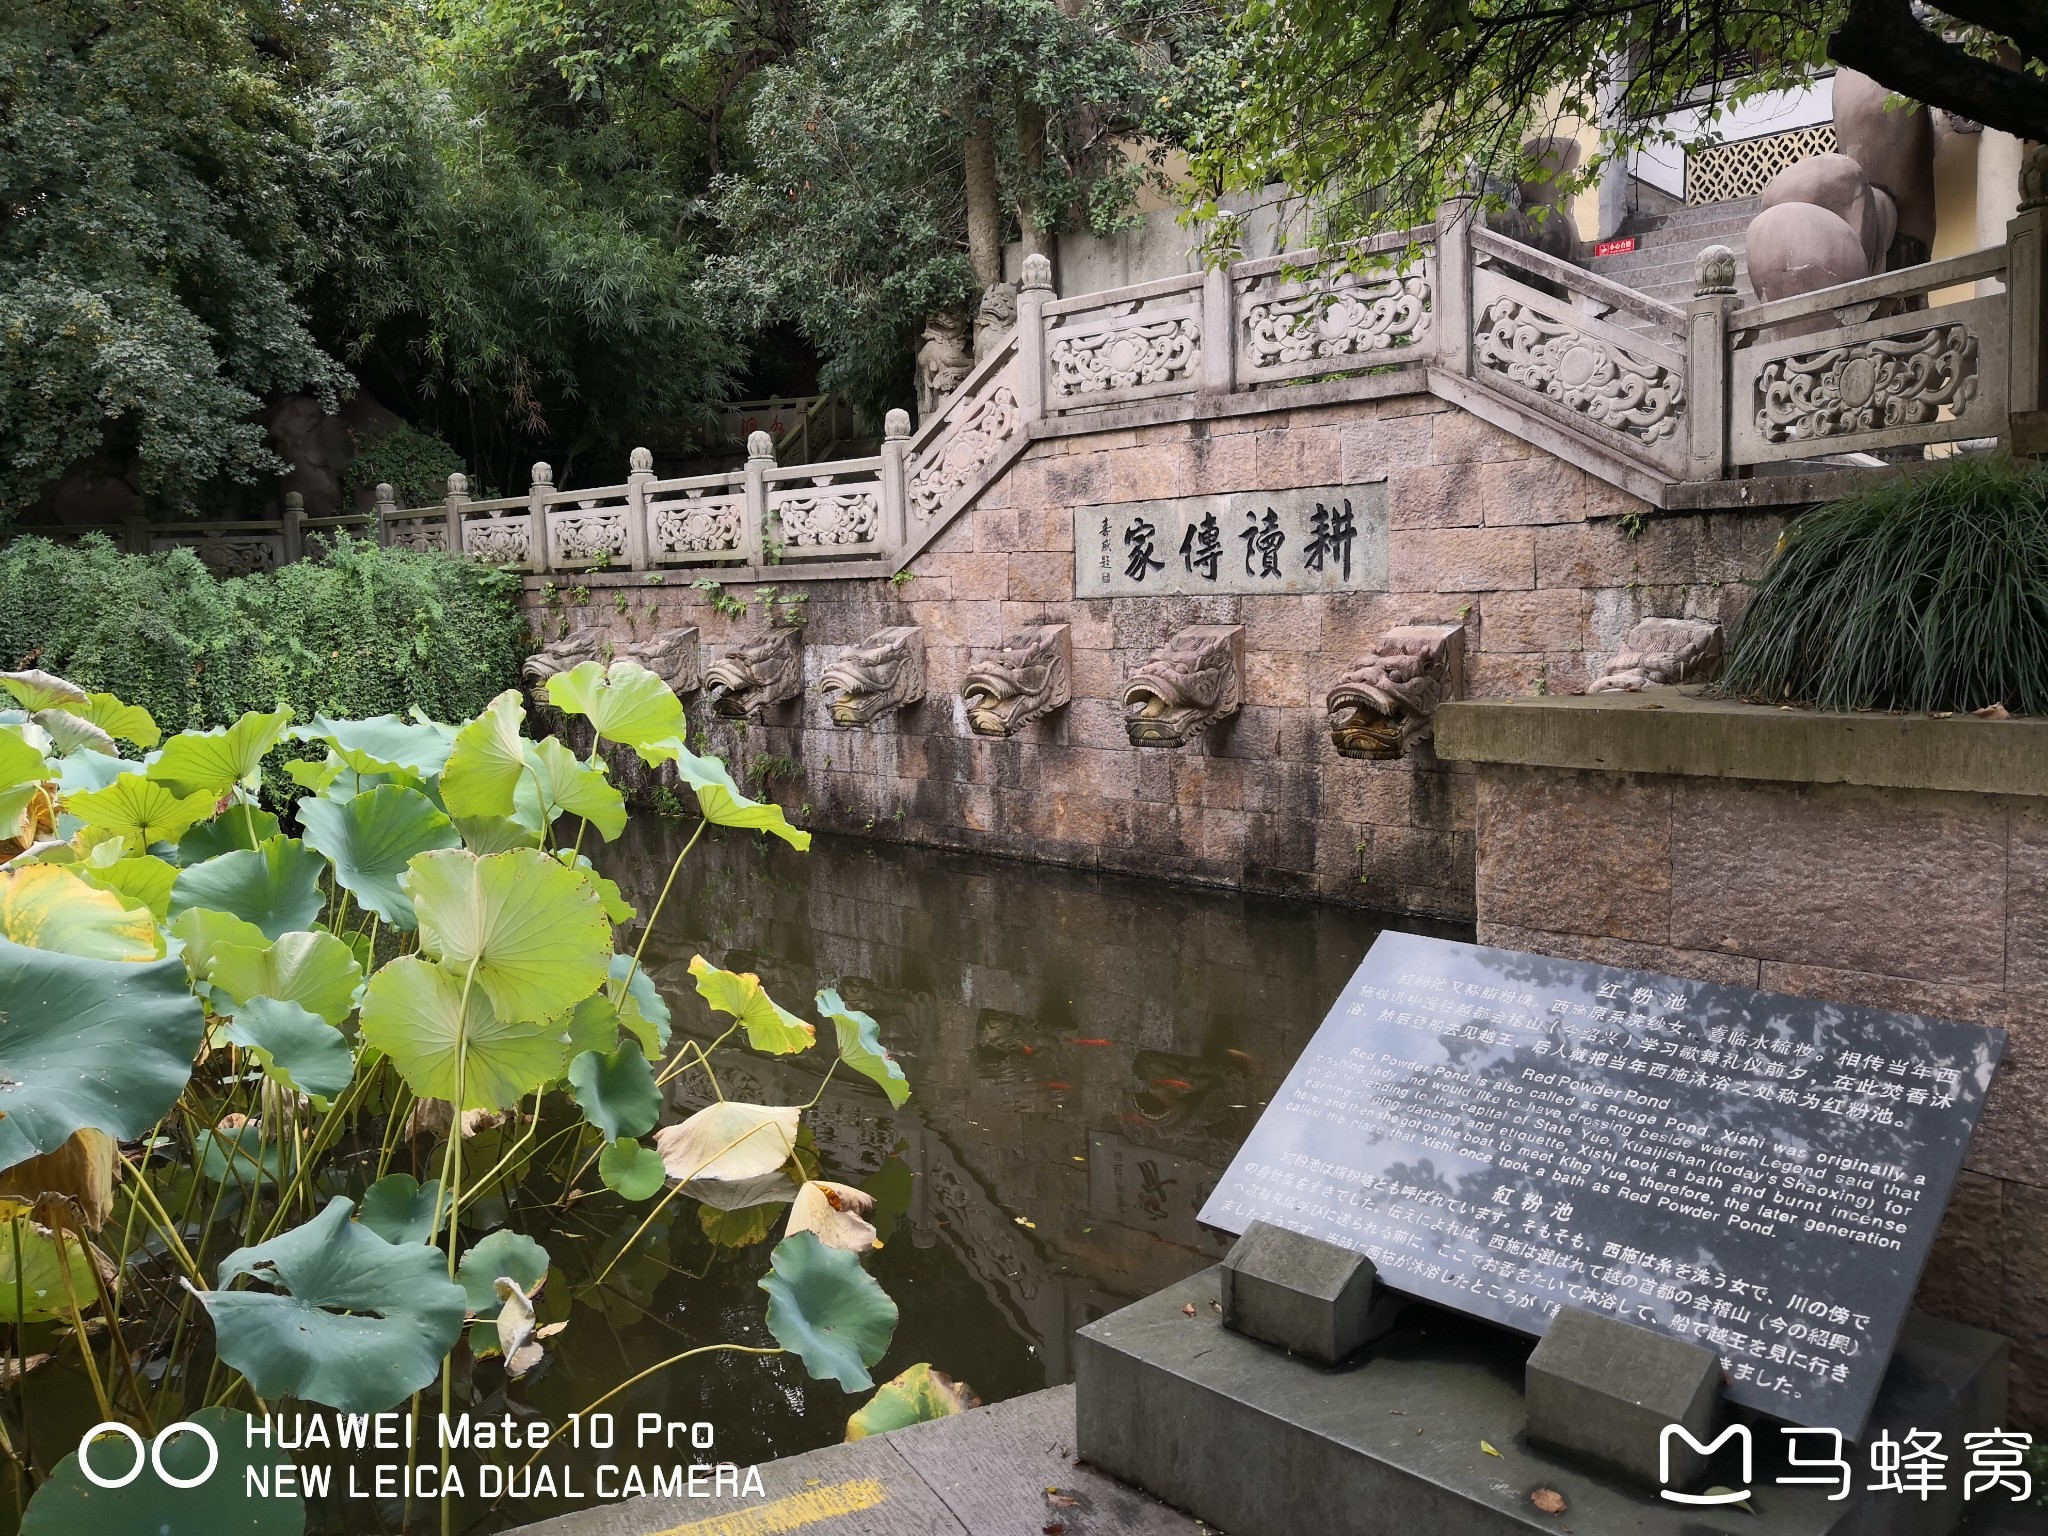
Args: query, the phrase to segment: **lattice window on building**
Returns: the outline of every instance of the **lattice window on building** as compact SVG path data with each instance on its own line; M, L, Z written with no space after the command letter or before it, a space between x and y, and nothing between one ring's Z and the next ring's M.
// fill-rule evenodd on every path
M1837 148L1833 124L1822 123L1790 131L1718 145L1687 154L1686 203L1695 206L1736 200L1758 195L1772 178L1794 163L1814 155L1832 152Z

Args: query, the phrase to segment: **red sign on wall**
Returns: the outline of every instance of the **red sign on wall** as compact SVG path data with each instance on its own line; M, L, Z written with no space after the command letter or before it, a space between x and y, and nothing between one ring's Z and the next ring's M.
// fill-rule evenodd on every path
M1600 241L1595 244L1593 253L1596 258L1611 256L1632 252L1637 249L1637 240L1635 236L1616 238Z

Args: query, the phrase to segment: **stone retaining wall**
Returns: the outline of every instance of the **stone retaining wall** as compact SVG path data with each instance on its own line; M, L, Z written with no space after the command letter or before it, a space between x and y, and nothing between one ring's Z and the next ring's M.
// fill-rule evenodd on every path
M1412 621L1466 622L1468 691L1492 697L1581 688L1637 619L1650 614L1731 620L1784 523L1783 512L1658 513L1595 477L1430 394L1409 394L1297 410L1278 389L1231 414L1110 432L1059 421L911 564L908 579L790 580L779 591L806 593L806 696L740 733L693 701L692 718L739 772L769 772L775 795L813 827L1453 917L1472 914L1474 806L1470 773L1427 756L1388 764L1339 758L1328 739L1323 695L1390 627ZM1388 590L1305 595L1075 598L1072 508L1231 492L1364 484L1385 481L1390 522ZM1126 674L1181 627L1220 621L1246 626L1246 703L1240 715L1179 750L1130 746L1118 704ZM700 626L705 660L766 628L759 610L727 619L678 572L656 584L629 572L529 580L529 600L547 636L595 624L614 640L641 638L674 623ZM1006 741L973 736L956 697L973 657L1026 624L1066 622L1073 642L1073 702ZM929 657L926 701L862 728L834 729L814 684L840 649L887 625L921 625Z

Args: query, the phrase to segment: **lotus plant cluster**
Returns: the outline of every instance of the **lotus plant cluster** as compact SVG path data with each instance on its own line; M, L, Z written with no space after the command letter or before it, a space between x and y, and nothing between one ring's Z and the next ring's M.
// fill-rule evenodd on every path
M721 761L690 752L680 700L655 674L625 660L584 664L547 680L549 701L595 733L590 754L525 734L525 702L510 690L465 723L394 717L296 722L285 709L163 739L146 710L42 672L1 673L0 850L0 1326L13 1340L0 1380L19 1389L36 1368L73 1351L104 1419L151 1433L196 1414L238 1458L237 1416L301 1403L358 1415L441 1401L495 1356L511 1393L540 1366L561 1323L539 1324L535 1298L553 1266L540 1241L491 1222L488 1192L534 1153L551 1096L562 1096L563 1203L608 1195L653 1208L613 1263L679 1198L718 1214L786 1203L786 1224L764 1277L766 1342L700 1345L631 1379L713 1349L796 1354L812 1376L863 1393L893 1333L897 1308L861 1262L877 1238L862 1191L821 1179L797 1106L726 1099L713 1057L724 1046L786 1057L819 1047L900 1106L910 1089L869 1016L820 991L815 1023L772 1001L756 977L693 961L695 988L724 1033L671 1037L671 1014L639 955L690 849L708 826L754 830L805 850L810 835L740 792ZM630 951L617 932L637 915L585 851L628 825L600 743L674 769L703 814ZM0 1448L27 1503L24 1531L157 1532L151 1505L88 1486L68 1454L45 1479L0 1420ZM854 1436L959 1409L967 1394L922 1364L882 1388L850 1424ZM259 803L259 767L282 747L301 797L270 810ZM659 1130L666 1082L698 1073L709 1105ZM392 1165L419 1140L437 1144L419 1178ZM489 1165L464 1150L485 1126L501 1130Z

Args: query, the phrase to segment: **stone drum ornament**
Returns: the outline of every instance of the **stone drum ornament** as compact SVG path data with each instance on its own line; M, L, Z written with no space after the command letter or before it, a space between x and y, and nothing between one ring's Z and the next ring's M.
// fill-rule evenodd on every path
M1719 672L1723 656L1723 635L1721 626L1703 621L1651 617L1632 627L1622 648L1608 664L1602 675L1587 687L1587 693L1637 691L1646 688L1712 680Z
M884 713L904 708L924 698L926 686L925 646L919 626L896 626L880 629L841 654L822 674L819 687L829 696L829 710L834 724L843 727L862 725Z
M714 712L729 719L759 716L769 706L800 697L802 690L802 632L795 629L776 629L761 638L738 645L714 662L704 675L704 684L712 691Z
M1211 724L1235 714L1243 704L1243 625L1209 624L1183 628L1135 669L1124 688L1122 700L1128 736L1133 746L1180 747Z
M1007 637L996 654L980 662L965 678L960 691L971 729L981 736L1010 737L1022 726L1068 703L1071 697L1071 656L1069 628L1065 623L1032 626Z
M1417 743L1433 736L1433 716L1440 703L1463 696L1463 624L1409 624L1389 630L1365 659L1330 689L1325 702L1332 741L1341 756L1385 761L1400 758Z

